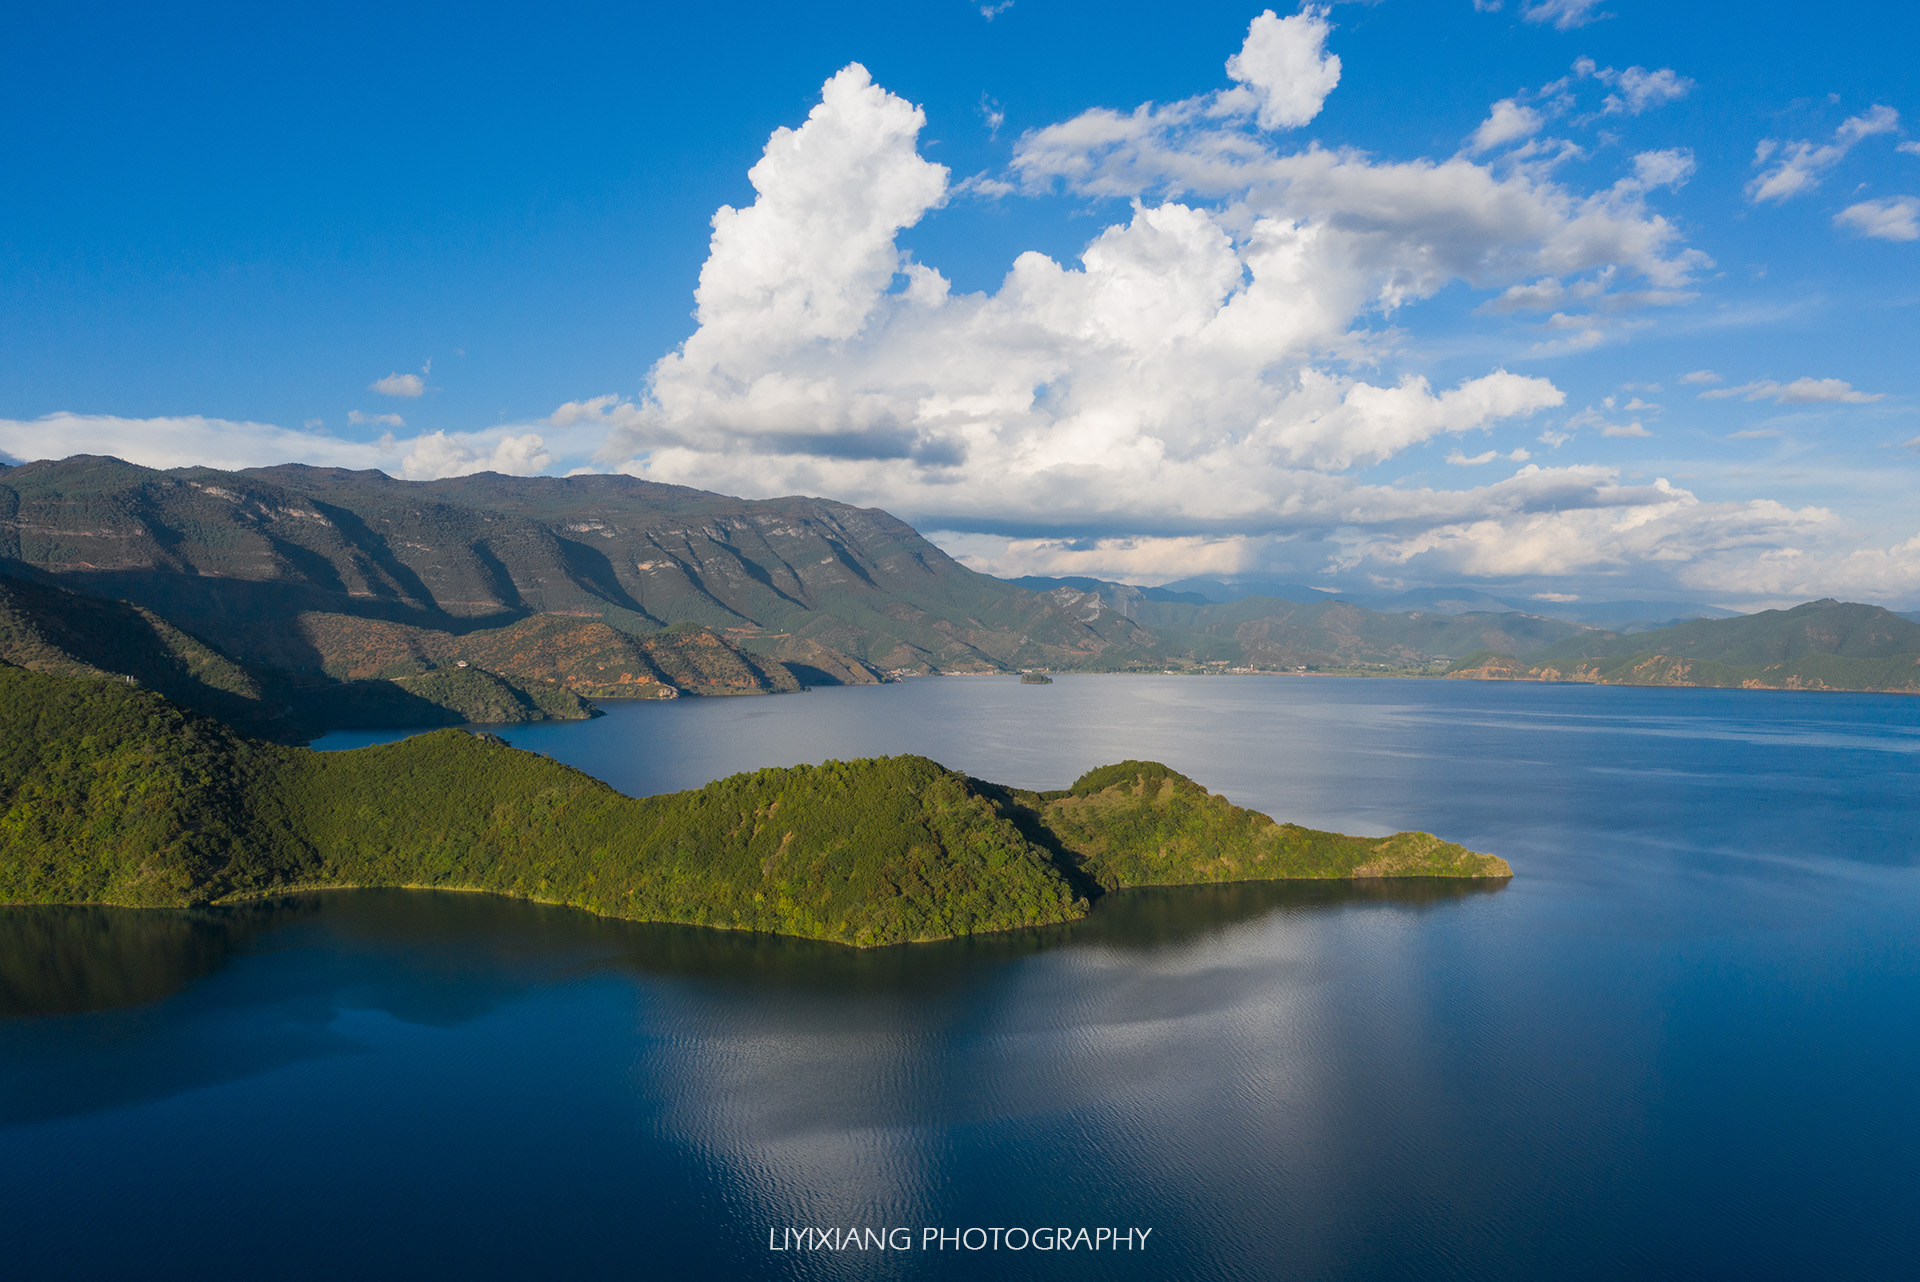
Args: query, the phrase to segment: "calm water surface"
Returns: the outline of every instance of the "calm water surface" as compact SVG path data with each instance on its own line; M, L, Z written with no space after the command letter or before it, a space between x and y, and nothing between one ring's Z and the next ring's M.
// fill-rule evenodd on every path
M1240 803L1310 825L1376 834L1416 826L1509 858L1518 875L1506 888L1257 886L1123 893L1071 928L864 953L795 941L619 923L471 894L347 892L199 914L0 908L0 1277L630 1277L1767 1278L1920 1276L1920 804L1920 699L1399 681L1064 677L1048 688L966 678L771 698L616 705L593 723L513 728L507 736L640 794L682 788L747 767L912 750L1000 782L1050 787L1125 756L1164 759ZM1146 1253L768 1253L769 1228L929 1226L1151 1226Z

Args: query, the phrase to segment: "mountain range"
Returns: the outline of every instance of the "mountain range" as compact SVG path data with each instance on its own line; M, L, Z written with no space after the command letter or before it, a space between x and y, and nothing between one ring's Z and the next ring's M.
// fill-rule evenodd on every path
M623 476L511 477L488 473L432 482L294 465L233 472L199 467L158 472L106 457L79 457L0 468L0 659L46 671L120 674L261 736L297 742L330 727L588 716L591 698L772 692L936 673L987 673L1029 669L1129 671L1271 670L1582 674L1571 679L1611 679L1623 661L1685 643L1688 661L1750 666L1669 629L1630 633L1670 605L1630 601L1596 612L1635 615L1608 631L1466 588L1359 600L1266 580L1189 579L1155 589L1086 578L1003 580L964 567L889 513L809 497L745 500ZM1718 637L1741 618L1684 625ZM1846 689L1873 678L1848 667ZM1830 652L1848 665L1868 656Z

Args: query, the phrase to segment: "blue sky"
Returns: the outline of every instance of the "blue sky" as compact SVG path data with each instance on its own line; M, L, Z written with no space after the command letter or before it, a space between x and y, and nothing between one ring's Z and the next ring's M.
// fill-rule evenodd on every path
M1658 596L1749 606L1827 595L1920 604L1920 416L1913 360L1920 310L1920 116L1910 64L1920 26L1910 6L1692 5L1383 0L1263 14L1257 6L931 3L913 6L628 6L543 12L384 6L296 15L245 9L39 11L16 17L6 49L0 155L14 197L0 206L0 448L16 459L103 450L159 465L326 461L408 474L617 468L740 494L809 492L893 509L981 568L1162 580L1190 572L1274 572L1346 587L1475 582L1527 595Z

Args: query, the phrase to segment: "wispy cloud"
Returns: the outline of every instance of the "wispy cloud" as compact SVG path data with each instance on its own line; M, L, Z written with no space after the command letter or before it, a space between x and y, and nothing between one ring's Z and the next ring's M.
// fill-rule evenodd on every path
M1450 465L1471 467L1485 465L1499 459L1504 459L1515 462L1527 462L1531 457L1530 452L1522 447L1505 453L1493 450L1488 450L1476 455L1468 456L1456 448L1449 452L1444 461Z
M395 427L405 427L404 417L396 413L374 414L370 415L357 410L352 410L347 414L348 422L353 425L365 425Z
M1817 145L1809 140L1785 141L1767 138L1757 145L1753 164L1762 170L1746 186L1746 196L1752 203L1781 202L1816 188L1827 172L1837 165L1863 138L1894 132L1899 126L1899 112L1878 103L1860 115L1846 119L1836 130L1832 142Z
M1737 398L1749 401L1771 400L1780 404L1848 403L1853 405L1883 400L1885 393L1868 393L1854 389L1848 382L1835 378L1818 379L1803 377L1789 383L1767 380L1760 380L1736 386L1712 389L1699 394L1700 399L1712 400Z
M1648 110L1684 98L1695 86L1695 82L1670 68L1651 70L1636 65L1617 71L1611 67L1595 69L1593 75L1615 90L1603 102L1602 113L1609 115L1638 115Z
M983 92L980 99L979 110L983 120L987 124L990 135L997 136L998 132L1005 122L1005 112L997 101Z
M1526 22L1538 24L1550 24L1558 30L1565 31L1581 27L1613 15L1596 12L1602 0L1533 0L1522 7L1522 17Z

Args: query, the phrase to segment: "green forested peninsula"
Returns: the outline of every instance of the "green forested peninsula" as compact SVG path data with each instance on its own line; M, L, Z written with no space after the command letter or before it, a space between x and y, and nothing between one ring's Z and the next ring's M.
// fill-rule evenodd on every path
M1407 876L1508 878L1506 863L1418 833L1373 840L1307 830L1235 807L1162 765L1130 761L1091 772L1067 791L1040 794L986 784L914 756L754 771L683 793L637 800L544 757L452 729L349 752L323 753L253 740L148 691L110 680L60 677L0 666L0 902L190 906L315 887L396 886L479 890L576 906L613 917L778 932L865 946L925 940L1073 920L1103 891L1123 886L1266 879Z

